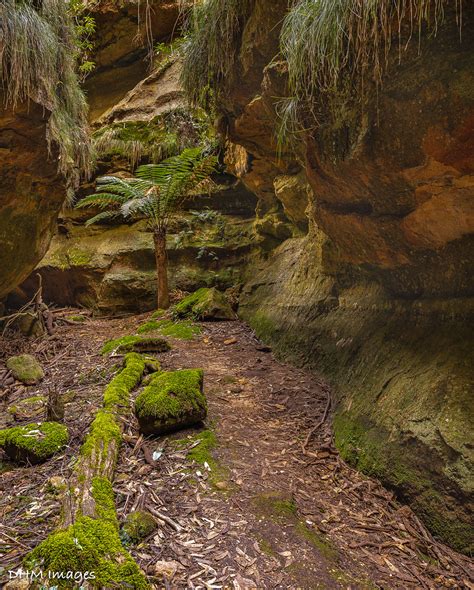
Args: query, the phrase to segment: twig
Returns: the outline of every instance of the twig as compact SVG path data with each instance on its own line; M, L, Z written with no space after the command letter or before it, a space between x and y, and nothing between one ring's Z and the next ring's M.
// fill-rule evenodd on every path
M330 391L328 388L327 393L327 401L325 409L322 417L320 421L311 429L307 435L302 447L303 454L306 454L306 448L311 438L318 429L325 423L331 404L332 399Z

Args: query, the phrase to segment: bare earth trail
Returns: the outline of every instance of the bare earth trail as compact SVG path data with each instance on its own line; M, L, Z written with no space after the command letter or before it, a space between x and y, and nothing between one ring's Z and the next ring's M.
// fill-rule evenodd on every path
M132 417L126 425L125 441L114 481L120 519L139 508L151 510L160 522L158 529L140 545L129 549L157 588L408 589L472 588L472 562L435 541L409 509L398 504L388 490L345 465L332 446L328 386L312 374L278 362L241 322L202 324L203 333L192 340L172 340L173 351L159 356L163 369L204 368L209 411L206 427L217 434L217 444L212 453L215 460L203 465L193 462L188 456L209 430L190 430L170 437L143 440ZM62 390L76 390L76 400L67 406L66 421L74 434L68 452L37 468L17 468L0 475L0 548L4 553L0 563L8 569L19 564L22 556L53 528L60 504L48 491L48 477L69 473L71 460L89 424L116 359L103 359L99 353L101 344L109 338L131 333L148 316L111 320L91 320L80 326L60 329L54 351L45 348L47 379L35 392L12 391L7 402L46 390L54 380ZM157 563L175 561L175 577L160 582L155 577ZM33 350L39 343L19 346Z

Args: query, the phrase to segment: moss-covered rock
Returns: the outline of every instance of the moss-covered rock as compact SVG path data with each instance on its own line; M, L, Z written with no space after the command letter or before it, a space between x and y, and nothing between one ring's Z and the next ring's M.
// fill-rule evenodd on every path
M10 459L18 463L26 463L35 464L43 462L64 448L68 442L69 438L67 427L65 425L54 422L47 422L43 423L34 423L23 426L14 427L0 431L0 445L4 450Z
M37 419L45 412L46 406L46 396L37 395L39 396L34 396L21 400L7 408L7 412L16 420L30 420Z
M181 318L191 318L204 321L209 320L232 320L236 319L236 315L232 309L225 295L221 292L214 288L201 288L185 298L175 305L173 312L176 317Z
M148 512L139 510L132 513L127 516L122 526L122 538L124 542L138 543L153 533L157 526L155 518Z
M102 349L102 354L108 354L113 352L116 354L124 354L132 352L152 352L161 353L169 351L171 347L165 339L156 337L148 337L129 335L106 342Z
M151 320L141 325L137 331L140 334L152 332L158 332L164 336L180 339L189 340L200 334L201 330L199 326L188 321L176 321L163 319L161 320Z
M32 355L26 354L10 357L7 361L6 365L16 379L27 385L34 385L41 381L44 377L44 372L38 361Z
M141 430L144 434L159 435L171 432L197 424L206 418L207 412L207 404L203 389L203 371L199 369L192 369L172 372L164 372L156 375L136 400L135 410Z

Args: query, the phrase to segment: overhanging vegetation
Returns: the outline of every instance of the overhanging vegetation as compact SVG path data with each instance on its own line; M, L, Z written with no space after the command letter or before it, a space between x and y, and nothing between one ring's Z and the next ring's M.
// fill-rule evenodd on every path
M51 112L47 128L47 140L50 148L54 145L58 150L58 169L66 178L71 187L77 184L81 175L91 171L91 159L87 120L87 104L76 74L76 53L74 24L68 10L68 3L61 0L44 0L38 3L31 0L3 0L0 6L0 80L4 89L5 104L14 108L23 101L32 100Z

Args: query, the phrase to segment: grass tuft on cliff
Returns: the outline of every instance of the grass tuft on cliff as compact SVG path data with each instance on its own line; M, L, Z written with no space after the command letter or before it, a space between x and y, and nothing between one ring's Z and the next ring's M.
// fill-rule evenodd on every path
M91 170L91 151L88 133L86 99L80 87L76 71L76 60L77 50L74 23L65 0L44 0L39 3L32 0L2 0L0 7L0 81L4 89L6 105L15 108L18 103L29 100L36 102L50 112L47 130L47 139L50 149L58 148L58 166L71 188L78 184L81 174L87 175Z
M234 80L236 62L241 43L241 38L244 25L250 14L256 0L205 0L201 3L196 4L189 14L187 34L183 48L184 58L182 78L182 82L190 102L196 106L200 106L206 109L213 105L218 97L224 95Z
M281 110L283 131L303 125L307 128L316 127L326 118L335 125L347 122L348 111L364 102L369 88L379 87L388 64L389 54L394 44L398 45L398 58L401 59L410 41L419 41L425 30L434 35L444 18L444 7L448 4L447 0L296 0L284 20L280 38L281 52L288 66L290 100L283 101ZM455 4L460 15L460 1L456 0Z

